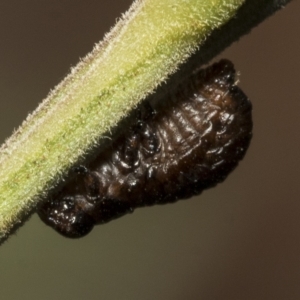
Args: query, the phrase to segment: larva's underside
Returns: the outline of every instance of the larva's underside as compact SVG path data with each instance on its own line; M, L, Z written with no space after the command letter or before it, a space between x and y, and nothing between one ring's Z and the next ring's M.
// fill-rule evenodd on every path
M65 236L75 238L83 236L90 232L95 224L102 224L132 211L137 207L168 203L200 194L203 190L214 186L225 179L243 157L250 143L252 132L251 104L245 95L235 84L235 71L232 63L226 60L222 60L206 69L201 70L179 86L176 90L168 95L164 106L155 112L149 103L145 104L136 123L115 141L90 164L76 169L77 175L59 192L47 200L38 210L39 215L43 221Z

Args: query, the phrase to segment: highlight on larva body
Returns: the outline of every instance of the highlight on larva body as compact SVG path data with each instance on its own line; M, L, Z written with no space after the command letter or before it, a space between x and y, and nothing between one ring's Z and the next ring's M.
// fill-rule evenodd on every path
M194 74L166 96L163 106L154 111L150 103L145 103L134 125L115 140L88 165L75 168L76 176L61 189L57 194L52 196L38 208L38 214L43 221L64 236L75 238L81 237L89 233L96 224L102 224L131 212L137 207L168 203L198 195L205 189L213 187L224 180L244 156L252 136L252 106L245 94L236 86L234 65L229 60L223 60Z

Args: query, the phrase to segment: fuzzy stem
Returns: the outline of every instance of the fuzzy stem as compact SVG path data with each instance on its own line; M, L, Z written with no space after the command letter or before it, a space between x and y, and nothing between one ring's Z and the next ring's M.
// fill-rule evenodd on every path
M37 109L5 143L0 150L0 241L4 240L16 227L23 222L40 200L46 197L49 193L66 175L72 166L101 144L106 133L111 131L123 117L172 73L199 47L204 49L202 62L208 59L208 47L215 54L283 5L290 0L175 0L137 0L102 42L98 44L90 54L72 70L65 80L57 86ZM233 17L244 2L241 11L251 3L256 3L246 14L247 19L242 18L239 24L230 25L233 29L226 33L226 41L207 46L206 40L216 28L222 32L225 23ZM238 27L243 30L233 30ZM253 13L260 12L253 17Z

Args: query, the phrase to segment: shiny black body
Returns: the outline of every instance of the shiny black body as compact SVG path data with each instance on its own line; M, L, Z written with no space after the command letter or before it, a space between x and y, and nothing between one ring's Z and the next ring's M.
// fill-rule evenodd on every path
M232 63L226 60L221 61L194 74L168 95L164 105L157 111L153 110L150 104L146 103L134 125L110 145L105 151L100 153L89 165L76 168L77 175L59 192L50 198L39 208L38 212L42 220L65 236L74 238L83 236L90 232L94 225L104 223L133 211L137 207L168 203L200 194L203 190L214 186L225 179L243 157L252 138L252 127L251 104L245 95L235 84L235 71Z

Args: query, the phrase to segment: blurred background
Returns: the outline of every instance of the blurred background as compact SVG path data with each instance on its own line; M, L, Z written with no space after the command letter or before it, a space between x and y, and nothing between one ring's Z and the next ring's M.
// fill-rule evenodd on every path
M205 299L209 300L300 299L300 182L300 134L300 76L299 1L294 1L285 8L243 37L219 56L232 60L241 74L240 85L252 101L254 108L254 136L249 150L244 160L225 182L195 198L170 205L139 209L132 214L102 226L97 226L87 238L71 240L62 237L41 222L36 215L0 248L0 299L56 299L157 300ZM0 139L2 143L47 94L92 47L127 9L132 1L89 0L85 1L63 0L40 1L34 0L21 1L12 0L0 2Z

